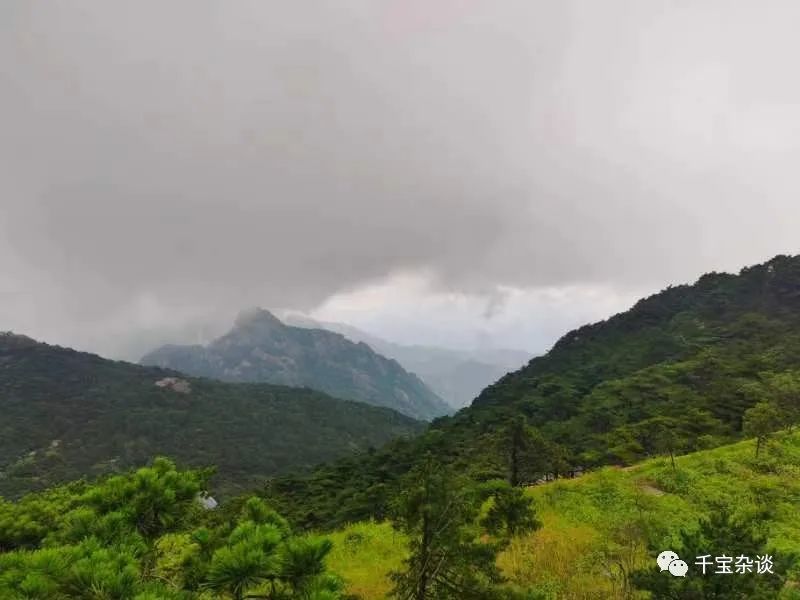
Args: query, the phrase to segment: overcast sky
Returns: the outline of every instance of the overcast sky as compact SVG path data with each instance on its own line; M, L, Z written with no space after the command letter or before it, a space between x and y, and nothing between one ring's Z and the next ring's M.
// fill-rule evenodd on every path
M0 327L115 357L135 358L156 343L202 339L226 327L239 309L254 305L310 312L321 318L346 321L403 342L507 346L542 352L565 330L627 308L640 295L694 279L707 270L734 270L781 253L797 253L800 242L800 80L797 76L799 3L794 0L582 0L236 0L79 0L40 2L5 0L0 4Z

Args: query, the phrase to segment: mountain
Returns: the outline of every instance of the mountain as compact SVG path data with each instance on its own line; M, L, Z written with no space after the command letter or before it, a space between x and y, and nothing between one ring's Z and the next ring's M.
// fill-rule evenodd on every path
M317 389L339 398L357 400L369 404L391 408L416 419L429 420L449 413L452 409L417 377L404 370L397 362L381 356L364 343L355 343L334 332L288 326L266 310L256 309L240 314L231 332L205 346L164 346L142 357L141 364L173 369L191 375L233 382L261 382Z
M465 351L446 348L417 345L401 345L383 339L346 324L331 322L321 322L301 314L289 314L283 318L288 324L299 327L323 329L340 333L352 341L366 343L375 351L398 362L407 370L419 376L425 384L454 408L459 409L469 405L482 390L509 372L517 369L532 359L530 354L521 350L488 348Z
M745 412L761 401L773 401L790 422L800 421L800 256L779 256L765 263L741 270L739 274L709 273L692 285L675 286L640 301L627 312L565 334L548 353L485 389L471 406L448 418L437 420L427 433L413 440L394 443L372 456L351 458L306 477L292 477L275 482L270 491L276 503L285 502L297 520L326 525L382 512L396 480L428 453L477 479L511 478L511 464L522 468L527 481L607 464L625 465L662 452L684 453L741 439ZM510 449L520 449L517 437L524 438L529 452L522 464L510 456ZM334 472L338 480L335 489L323 484Z
M219 485L224 489L242 489L276 474L300 471L353 452L380 446L392 438L418 433L422 423L391 410L333 398L309 389L261 384L235 384L203 379L192 379L171 371L103 359L98 356L36 342L29 338L8 333L0 337L0 495L10 496L67 479L113 471L144 463L162 453L189 465L218 465Z

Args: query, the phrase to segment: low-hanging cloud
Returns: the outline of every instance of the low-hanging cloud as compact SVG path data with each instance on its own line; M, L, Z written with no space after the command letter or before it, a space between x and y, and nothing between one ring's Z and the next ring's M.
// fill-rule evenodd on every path
M623 1L375 2L371 0L236 2L193 0L124 2L103 0L43 3L10 0L0 10L0 308L9 326L57 336L84 326L106 331L153 331L254 304L309 309L332 297L402 272L424 271L440 289L487 296L487 318L503 307L498 289L585 285L650 286L682 281L710 268L731 268L796 249L800 185L793 174L800 154L800 83L790 76L800 44L793 31L800 9L795 2L740 2Z

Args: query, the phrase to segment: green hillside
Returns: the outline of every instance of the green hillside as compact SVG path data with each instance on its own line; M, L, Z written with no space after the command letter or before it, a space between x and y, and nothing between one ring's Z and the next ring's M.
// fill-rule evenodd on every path
M628 468L607 467L574 479L565 479L528 488L543 526L535 532L516 537L498 558L498 565L513 587L526 591L530 598L578 600L644 598L648 595L634 585L636 572L650 570L659 551L681 546L681 531L695 532L701 520L728 513L734 522L745 522L766 538L765 548L777 562L791 562L787 583L777 574L781 598L800 598L800 520L800 433L775 435L765 453L756 459L752 440L678 457L674 469L667 458L652 459ZM348 589L365 600L381 600L392 586L386 575L402 567L407 539L387 523L366 522L345 526L329 536L336 543L329 560L330 567L345 578ZM689 578L701 576L691 556ZM720 548L729 554L747 550L742 547ZM761 597L772 598L779 596L774 590ZM678 592L677 598L696 597ZM715 551L711 541L707 552ZM721 595L732 598L752 596Z
M230 332L206 345L179 346L169 345L157 349L142 358L141 364L171 369L193 376L213 378L224 381L266 383L316 389L335 397L390 408L416 419L427 420L451 413L452 409L415 375L404 370L399 363L382 356L363 343L354 343L340 334L324 330L288 326L263 308L241 313Z
M39 343L20 335L2 334L0 342L0 495L10 496L71 479L129 468L150 461L154 455L166 454L193 466L217 465L217 485L225 489L253 488L273 474L304 471L322 462L381 445L393 438L417 433L423 425L392 410L336 399L312 390L260 384L234 384L202 379L184 379L174 372L107 360L94 355Z
M652 459L628 468L607 467L570 480L564 479L527 488L523 493L534 503L536 530L514 534L492 551L495 539L484 527L498 499L487 499L468 531L475 539L458 546L470 560L481 560L471 550L485 548L498 569L498 585L471 597L460 593L429 597L507 600L644 600L648 598L743 600L754 598L792 600L800 597L800 432L772 434L756 456L754 439L676 458L674 465L668 457ZM321 600L382 600L392 594L394 574L403 572L415 541L389 522L368 521L351 524L324 535L299 533L267 505L254 498L237 498L214 510L204 509L198 500L208 485L208 471L182 471L163 458L148 467L90 483L78 482L28 495L14 503L0 501L0 597L34 600L82 597L91 589L93 598L133 598L137 600L195 600L259 598ZM700 554L771 556L774 572L702 576L694 561ZM656 571L654 557L667 548L676 551L692 566L686 580ZM664 586L654 596L648 581ZM444 514L453 515L449 502Z
M662 453L684 453L741 439L745 411L764 399L774 399L785 419L800 420L800 257L779 256L767 263L744 269L738 274L707 274L693 285L675 286L637 303L630 311L563 335L550 352L486 389L470 407L449 418L436 419L425 435L410 442L401 441L374 455L353 458L321 468L310 477L295 477L275 482L266 493L300 521L313 526L331 526L353 519L382 515L398 478L429 452L478 480L506 478L522 483L606 464L628 464ZM522 419L532 431L528 458L520 456L516 462L524 468L512 477L509 452L511 429Z

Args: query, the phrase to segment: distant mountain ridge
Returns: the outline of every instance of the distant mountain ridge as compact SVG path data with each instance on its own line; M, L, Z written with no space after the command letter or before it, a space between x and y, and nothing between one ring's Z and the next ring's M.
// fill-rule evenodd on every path
M378 353L398 361L405 369L417 375L437 394L453 407L459 409L469 405L482 390L508 373L523 367L534 355L518 350L489 348L470 351L420 345L404 345L391 342L347 324L315 320L305 315L290 313L282 319L288 324L299 327L324 329L341 334L353 341L366 343Z
M391 439L419 433L424 424L389 409L333 398L317 391L264 384L237 384L189 378L175 372L123 362L42 343L20 335L0 332L0 496L10 497L66 480L116 471L149 462L156 454L168 455L185 464L197 466L218 465L217 483L224 491L253 488L276 474L305 470L326 461L380 446Z
M404 370L400 364L381 355L364 343L356 343L337 333L325 330L294 327L284 323L266 309L251 309L240 314L230 332L204 346L198 345L181 346L167 345L145 355L140 364L171 369L190 375L232 382L260 382L316 389L339 398L356 400L377 406L388 407L416 419L429 420L449 413L453 410L416 376Z

